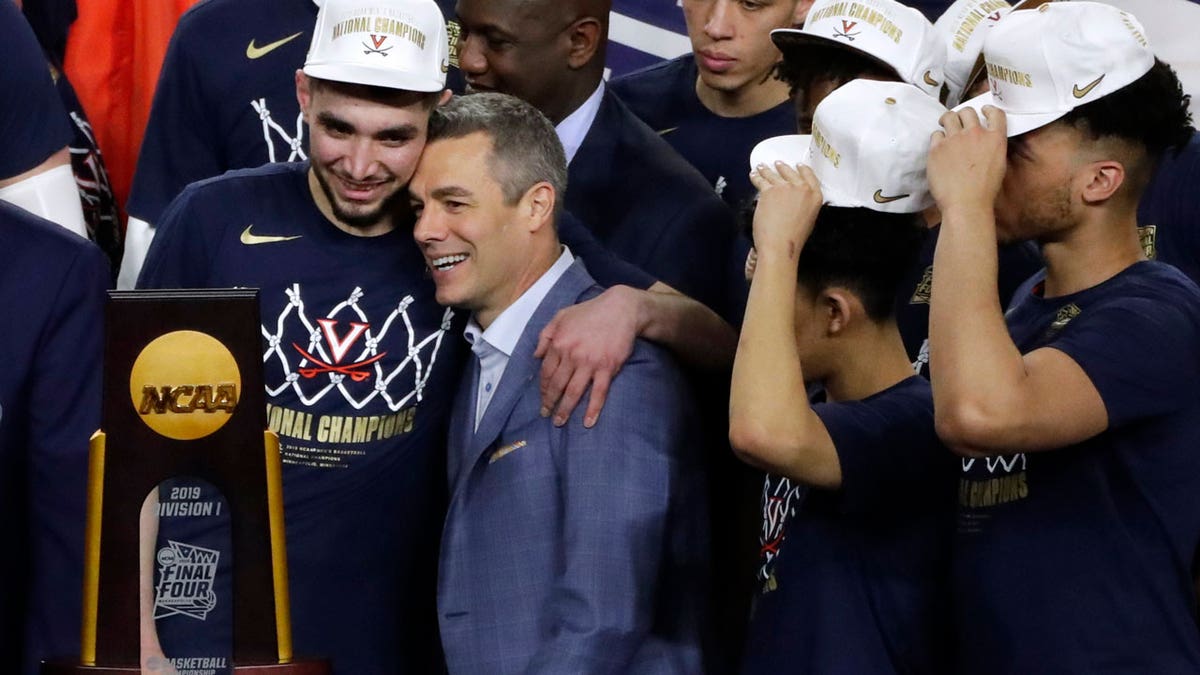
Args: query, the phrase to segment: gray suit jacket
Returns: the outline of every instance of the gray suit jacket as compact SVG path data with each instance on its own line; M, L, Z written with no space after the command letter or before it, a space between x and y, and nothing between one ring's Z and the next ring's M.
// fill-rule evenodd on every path
M438 606L442 641L451 674L566 673L701 673L700 633L708 556L705 504L699 451L690 438L694 428L689 397L681 375L665 352L641 340L613 384L597 426L584 430L581 405L562 429L540 416L539 361L533 357L539 333L559 309L595 297L599 290L578 259L550 291L525 329L476 432L472 432L478 364L468 364L451 419L448 464L451 500L443 534L438 585Z

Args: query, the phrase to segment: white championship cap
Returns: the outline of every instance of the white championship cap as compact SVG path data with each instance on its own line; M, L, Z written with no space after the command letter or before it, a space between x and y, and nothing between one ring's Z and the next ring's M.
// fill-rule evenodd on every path
M309 76L326 80L420 92L436 92L444 89L449 63L449 46L444 18L435 0L321 0L315 29L303 70Z
M809 11L803 29L786 28L772 30L771 37L785 57L806 47L833 47L863 54L896 73L901 80L916 85L933 97L941 99L945 50L932 25L920 11L892 0L816 0ZM793 58L807 58L799 53Z
M907 83L883 82L859 79L845 84L822 101L815 110L812 135L779 136L762 141L752 151L750 159L751 171L761 164L773 166L776 161L809 166L818 178L826 205L842 207L862 207L876 211L894 213L917 213L934 204L926 176L927 157L932 133L939 129L939 118L947 111L943 106L916 87Z
M984 54L991 91L960 105L956 111L968 106L979 111L986 105L996 106L1007 114L1007 136L1012 137L1037 129L1062 117L1072 110L1119 90L1139 79L1153 67L1155 59L1141 25L1134 16L1109 5L1095 2L1056 2L1043 5L1036 11L1013 12L989 33L984 44Z
M982 52L984 40L988 33L1012 8L1006 0L957 0L938 19L934 24L936 32L945 45L947 54L944 72L948 89L947 105L957 105L961 100L978 65L982 66Z
M1023 0L1012 5L1004 0L957 0L934 24L936 31L946 46L947 54L945 69L946 83L949 91L946 104L953 107L962 101L967 93L984 74L983 45L990 29L1011 11L1035 9L1052 0Z

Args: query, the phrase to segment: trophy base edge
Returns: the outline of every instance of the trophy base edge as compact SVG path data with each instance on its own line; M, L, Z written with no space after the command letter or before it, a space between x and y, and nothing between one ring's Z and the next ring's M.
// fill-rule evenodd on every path
M297 659L287 663L243 665L234 665L231 670L236 675L331 675L332 669L330 662L324 659ZM140 675L143 671L138 667L98 666L87 666L65 661L49 661L41 663L40 675Z

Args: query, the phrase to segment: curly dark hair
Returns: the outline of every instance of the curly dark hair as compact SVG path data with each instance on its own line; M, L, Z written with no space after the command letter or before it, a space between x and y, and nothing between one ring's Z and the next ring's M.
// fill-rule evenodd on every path
M841 84L863 77L885 80L902 80L892 67L859 51L831 46L811 44L781 45L781 53L785 56L776 66L775 77L788 85L792 97L809 86L816 76L823 76Z
M1190 96L1184 93L1175 71L1166 63L1156 58L1153 67L1139 79L1112 93L1076 108L1062 118L1063 122L1074 126L1094 140L1111 135L1141 144L1152 159L1157 160L1169 149L1179 150L1188 143L1193 132L1189 108Z

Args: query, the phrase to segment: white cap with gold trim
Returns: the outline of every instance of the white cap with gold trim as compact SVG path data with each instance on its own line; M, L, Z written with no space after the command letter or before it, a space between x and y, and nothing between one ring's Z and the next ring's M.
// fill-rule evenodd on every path
M309 76L327 80L420 92L435 92L444 89L449 64L448 41L444 17L434 0L322 0L311 45L302 71Z
M917 213L934 204L926 176L927 157L932 133L940 128L937 120L947 111L942 105L916 87L907 83L854 80L837 89L818 105L814 114L812 135L781 136L764 140L755 147L750 156L751 171L761 164L773 166L775 161L808 165L819 179L825 204L842 207L863 207L876 211L894 213Z
M786 58L814 58L814 53L804 54L806 48L847 50L860 53L897 73L899 78L920 88L935 98L941 98L945 50L932 25L920 11L892 0L816 0L810 9L802 29L776 29L771 32L772 40Z
M1106 4L1085 2L1057 2L1043 5L1036 11L1013 11L988 34L983 49L991 91L958 106L957 111L967 106L980 111L984 105L995 105L1006 113L1008 136L1013 137L1037 129L1062 117L1076 108L1094 101L1125 87L1143 76L1153 67L1155 59L1142 26L1133 15Z

